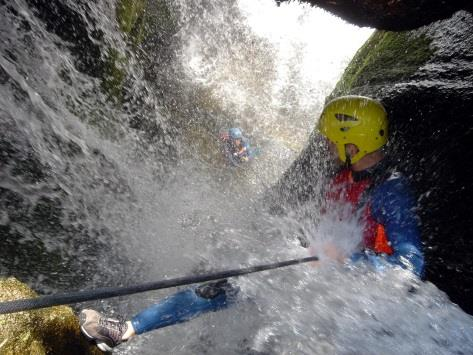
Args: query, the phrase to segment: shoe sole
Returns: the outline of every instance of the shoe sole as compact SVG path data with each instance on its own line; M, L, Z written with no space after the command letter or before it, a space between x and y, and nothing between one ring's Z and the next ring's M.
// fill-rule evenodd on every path
M83 326L80 326L80 328L83 334L90 340L95 341L96 344L99 349L105 352L111 352L114 350L110 347L104 342L97 341L97 339L92 336L87 332Z

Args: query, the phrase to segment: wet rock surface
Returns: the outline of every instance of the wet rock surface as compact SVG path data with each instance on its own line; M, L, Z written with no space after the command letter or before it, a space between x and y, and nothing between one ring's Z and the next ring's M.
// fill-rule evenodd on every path
M416 1L404 0L314 0L303 0L303 1L322 8L337 15L351 23L361 26L373 27L379 29L394 31L411 30L438 20L449 18L455 12L462 9L473 10L470 0L451 0L447 1L427 0Z

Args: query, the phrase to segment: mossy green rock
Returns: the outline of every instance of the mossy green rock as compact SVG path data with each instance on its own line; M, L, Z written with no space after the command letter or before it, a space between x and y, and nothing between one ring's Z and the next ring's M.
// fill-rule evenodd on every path
M131 55L135 55L143 60L147 60L148 56L156 59L156 52L162 51L165 46L163 38L170 38L176 30L176 20L175 16L169 7L165 0L117 0L116 5L116 19L118 26L126 41L127 47L126 51L120 50L112 46L107 49L104 58L102 77L102 88L110 100L118 103L122 103L124 99L124 86L128 73L127 68L130 64Z
M5 355L30 354L38 355L45 354L103 354L96 346L91 344L81 335L78 320L71 308L66 306L59 306L37 310L0 315L0 354ZM26 298L37 297L36 293L26 285L11 276L10 278L0 279L0 302Z
M137 24L137 23L142 16L146 7L146 1L142 0L118 0L116 10L116 15L121 31L127 34L130 34Z
M360 49L344 72L342 79L338 82L336 87L332 94L332 97L350 93L353 88L378 85L388 83L398 82L408 78L412 75L432 57L433 53L431 46L432 40L423 34L418 34L411 32L398 32L376 31Z

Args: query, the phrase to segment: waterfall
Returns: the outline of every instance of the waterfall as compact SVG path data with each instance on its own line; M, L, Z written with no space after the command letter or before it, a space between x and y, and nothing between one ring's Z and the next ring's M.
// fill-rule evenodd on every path
M270 215L261 198L303 149L325 100L345 66L372 30L356 28L325 12L294 2L279 5L272 1L226 0L134 1L68 1L13 0L0 2L0 275L14 275L42 293L142 282L307 255L308 251L300 246L297 237L302 233L315 241L333 240L348 250L353 247L348 236L357 235L356 224L339 226L321 219L314 205L306 205L283 216ZM240 278L241 299L235 307L136 338L116 349L118 354L288 354L415 353L420 344L426 352L446 354L471 350L473 343L473 320L430 283L421 283L402 270L388 270L384 277L359 267L334 264L327 260L319 267L302 266ZM233 126L239 126L262 153L243 169L229 169L219 153L218 132ZM168 290L81 305L128 317L175 290Z

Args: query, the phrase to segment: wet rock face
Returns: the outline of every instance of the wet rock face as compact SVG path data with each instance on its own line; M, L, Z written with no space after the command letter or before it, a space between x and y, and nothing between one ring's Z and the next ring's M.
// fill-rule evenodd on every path
M71 202L71 193L66 191L66 181L74 179L66 176L67 166L64 172L64 181L60 179L50 165L41 161L41 156L28 139L13 123L13 118L3 113L0 118L0 161L0 275L13 275L42 289L64 288L71 284L79 285L87 282L98 272L93 266L98 258L103 259L99 252L108 245L98 240L98 236L105 235L110 236L106 228L92 230L87 228L87 221L83 214L93 212L84 200L83 209L77 208L73 211L67 207ZM117 168L98 152L93 155L104 169L111 169L110 180L107 184L115 194L128 193L127 186L112 178ZM83 159L84 153L75 143L56 136L54 139L61 152L70 159ZM103 181L96 180L93 184L105 186ZM86 259L78 258L83 253ZM112 257L112 263L118 262ZM62 277L58 278L58 272Z
M107 259L112 266L118 263L131 265L110 248L111 240L120 240L119 233L112 233L104 221L100 204L105 194L115 201L119 200L128 205L134 194L120 172L119 164L103 150L89 140L87 145L79 127L90 125L94 130L108 137L115 136L115 132L134 131L159 154L163 163L172 160L176 150L166 121L156 113L157 100L139 77L135 78L129 62L127 67L128 100L126 105L108 101L100 80L105 68L104 58L111 45L105 39L113 36L117 22L112 2L29 0L21 3L0 1L0 32L2 37L0 72L0 275L14 275L41 292L50 292L97 282L102 283L111 277L108 268L95 266ZM124 277L117 275L121 282Z
M301 0L316 6L320 7L337 15L351 23L361 26L373 27L379 29L395 31L406 30L411 30L438 20L449 18L455 12L462 9L472 10L472 3L468 0L418 0L414 1L410 0Z
M89 33L88 27L91 22L95 28L96 25L91 17L85 19L77 14L77 9L90 10L86 1L78 1L72 2L56 0L51 1L47 0L28 0L27 3L34 9L37 16L46 23L47 30L54 33L69 43L70 49L76 56L77 60L76 64L78 69L88 74L99 78L103 70L100 58L101 54L99 45L96 43L102 40L103 34L97 27Z

